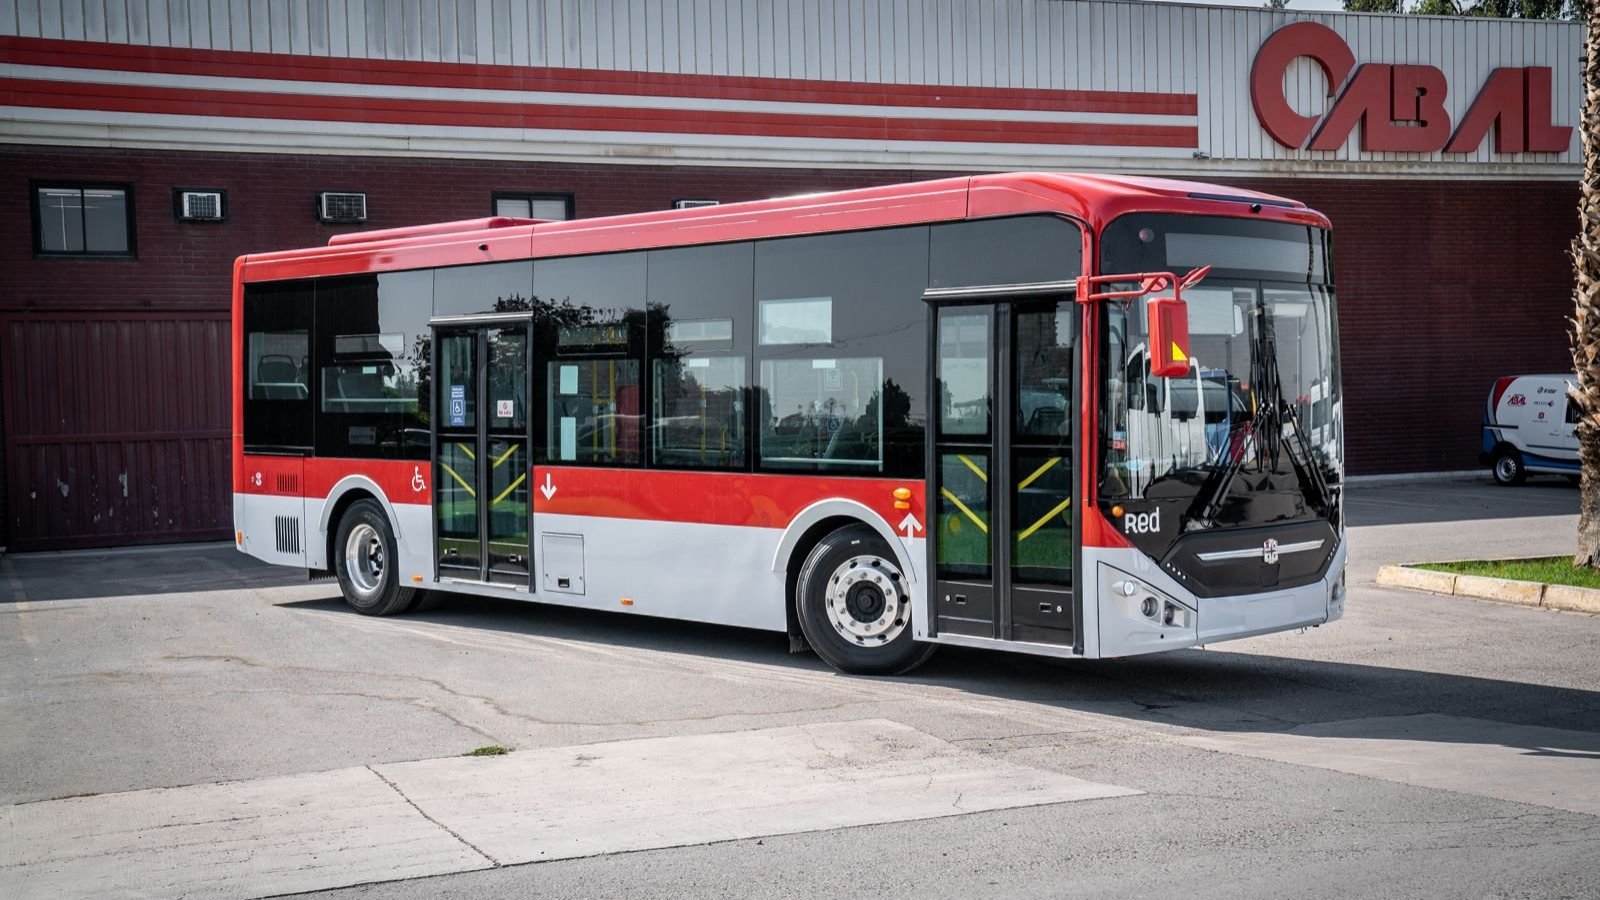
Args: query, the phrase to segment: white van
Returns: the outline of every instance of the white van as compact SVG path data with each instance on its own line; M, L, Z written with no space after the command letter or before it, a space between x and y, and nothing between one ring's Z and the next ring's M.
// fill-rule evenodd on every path
M1513 375L1498 379L1489 395L1482 432L1480 460L1491 466L1495 480L1501 484L1520 484L1529 473L1561 474L1576 478L1579 472L1578 441L1575 432L1577 409L1568 397L1568 385L1575 385L1575 375Z

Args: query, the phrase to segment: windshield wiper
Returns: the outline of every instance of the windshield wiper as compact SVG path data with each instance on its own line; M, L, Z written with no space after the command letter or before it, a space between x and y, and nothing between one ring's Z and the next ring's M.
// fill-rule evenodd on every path
M1222 469L1214 471L1203 485L1196 499L1185 516L1185 530L1204 530L1215 526L1215 517L1220 511L1243 464L1246 454L1245 441L1251 439L1251 425L1246 421L1230 427L1226 435L1224 452L1230 455L1229 461ZM1235 434L1241 435L1236 442Z
M1250 422L1242 429L1246 435L1236 442L1233 428L1229 429L1227 451L1231 455L1227 464L1208 478L1186 516L1185 530L1202 530L1215 527L1216 520L1246 457L1246 440L1254 438L1258 459L1269 462L1275 471L1285 422L1294 430L1288 457L1302 490L1313 509L1326 518L1331 515L1331 494L1311 451L1295 408L1284 395L1272 324L1263 302L1258 299L1255 310L1256 324L1251 342L1252 347L1251 378L1262 401Z
M1282 395L1280 389L1278 399L1282 409L1280 421L1284 413L1294 431L1294 448L1289 452L1290 461L1313 508L1323 516L1332 518L1332 495L1318 463L1302 428L1297 411Z

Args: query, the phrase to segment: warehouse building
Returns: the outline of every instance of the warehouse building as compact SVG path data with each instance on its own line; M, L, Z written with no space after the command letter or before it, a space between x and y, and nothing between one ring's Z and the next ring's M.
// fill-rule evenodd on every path
M338 232L503 214L544 218L585 217L991 171L1033 169L1162 174L1234 184L1300 199L1334 221L1349 472L1360 475L1474 468L1483 398L1497 375L1568 368L1564 330L1578 182L1579 26L1570 23L1334 14L1094 0L0 0L0 402L4 421L0 545L20 550L225 538L229 533L229 271L238 254L322 243Z

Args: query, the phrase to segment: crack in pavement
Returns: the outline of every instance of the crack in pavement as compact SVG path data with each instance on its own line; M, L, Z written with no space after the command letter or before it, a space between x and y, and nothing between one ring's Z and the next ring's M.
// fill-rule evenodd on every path
M363 767L383 782L422 817L489 862L492 867L498 868L502 865L500 861L469 841L460 834L429 814L419 806L401 790L397 784L385 776L371 765Z

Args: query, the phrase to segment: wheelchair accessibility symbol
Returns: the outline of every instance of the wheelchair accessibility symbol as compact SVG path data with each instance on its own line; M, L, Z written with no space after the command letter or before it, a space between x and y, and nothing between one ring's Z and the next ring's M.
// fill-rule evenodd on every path
M412 490L419 493L426 489L426 482L420 471L420 465L414 468L414 474L411 483Z

